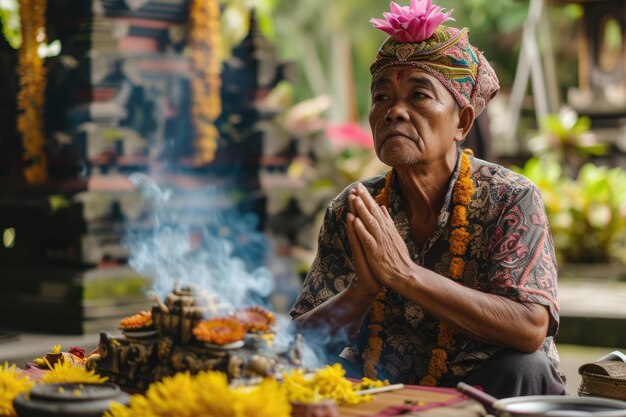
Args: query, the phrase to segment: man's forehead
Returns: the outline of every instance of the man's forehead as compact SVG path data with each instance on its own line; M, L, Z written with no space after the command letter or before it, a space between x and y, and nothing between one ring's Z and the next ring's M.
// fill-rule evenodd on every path
M396 66L383 69L376 82L371 86L374 87L377 85L384 84L390 81L401 82L413 81L414 82L426 85L430 85L434 89L445 88L438 79L419 67L409 66L394 67Z

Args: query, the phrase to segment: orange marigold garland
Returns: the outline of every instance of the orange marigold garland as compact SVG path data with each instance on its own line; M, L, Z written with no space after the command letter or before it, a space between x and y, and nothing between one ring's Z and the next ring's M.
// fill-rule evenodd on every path
M46 83L46 71L43 60L38 53L38 45L46 42L45 19L47 0L20 0L19 5L21 26L22 44L18 52L18 62L17 71L20 87L17 98L18 113L17 120L17 130L21 134L24 152L23 157L25 162L24 175L27 181L32 184L41 184L47 180L47 160L44 150L45 141L43 131L43 118Z
M189 35L191 50L191 59L193 71L196 75L191 83L192 97L192 114L196 137L194 143L197 161L201 166L214 160L219 133L214 123L222 111L220 93L221 85L220 72L221 68L220 27L220 17L219 0L192 0L190 7L190 24Z
M243 340L245 336L245 328L241 322L233 318L213 318L215 319L206 320L199 322L193 329L193 333L198 341L211 343L219 345L223 345Z
M377 379L377 372L375 368L379 360L382 353L382 339L379 337L382 330L382 323L384 319L385 309L384 301L388 290L384 286L379 292L369 312L370 320L368 327L368 342L366 347L362 354L364 365L364 376L373 379ZM385 177L385 184L383 188L376 196L375 200L378 205L387 205L389 200L389 195L393 178L393 170L389 170Z
M469 224L467 217L468 207L474 192L470 161L465 150L461 156L461 165L458 179L453 190L452 201L454 205L452 213L451 224L453 228L450 238L450 252L452 256L450 267L450 278L458 282L463 276L465 269L465 263L463 257L467 251L470 235L466 228ZM369 312L370 318L368 344L363 353L364 367L364 375L369 378L377 378L376 365L381 357L383 344L380 334L384 317L384 301L387 291L384 287L378 294ZM428 368L428 374L420 380L420 385L431 386L436 386L441 378L447 371L447 351L453 347L456 331L444 322L439 322L438 347L432 350ZM385 178L385 185L374 199L380 205L388 205L390 190L394 171L390 169Z
M469 243L470 235L466 228L469 223L467 219L468 207L474 192L474 185L471 176L471 164L468 156L464 151L461 156L461 163L459 177L453 190L452 199L454 206L451 223L453 229L450 236L450 253L452 257L450 264L450 278L458 282L462 279L465 269L465 262L463 258L466 252ZM446 361L447 357L447 349L453 348L455 331L446 322L439 322L438 348L432 350L428 368L429 374L420 380L420 385L436 386L441 378L447 371Z

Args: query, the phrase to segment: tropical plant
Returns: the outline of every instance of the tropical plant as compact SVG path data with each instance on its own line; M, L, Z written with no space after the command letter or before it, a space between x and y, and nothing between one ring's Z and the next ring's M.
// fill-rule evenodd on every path
M582 166L574 180L566 176L558 162L544 160L534 157L529 160L522 169L515 169L536 184L541 191L553 236L558 258L562 261L573 262L617 262L626 264L626 170L620 167L610 168L587 163Z
M533 155L561 164L564 168L567 176L574 177L585 161L590 157L605 155L609 149L607 144L598 142L596 135L591 130L591 121L589 117L579 117L573 109L565 107L557 114L548 114L540 120L540 134L530 139L528 145L529 149Z

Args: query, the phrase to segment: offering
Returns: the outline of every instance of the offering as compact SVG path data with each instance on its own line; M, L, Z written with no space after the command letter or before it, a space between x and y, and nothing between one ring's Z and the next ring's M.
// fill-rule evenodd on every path
M224 372L230 380L245 384L257 383L264 377L280 375L286 369L301 366L302 338L298 337L290 346L284 346L282 350L270 349L273 336L272 328L275 323L275 315L258 305L240 309L231 309L216 298L193 286L177 287L162 300L158 296L153 297L155 304L150 311L143 311L122 320L119 324L123 337L114 337L106 332L101 332L98 350L100 355L89 359L85 366L128 390L144 391L151 383L180 372L188 371L192 374L210 370ZM251 338L257 338L254 343L248 343Z
M119 324L119 327L122 332L122 334L129 338L149 338L156 335L157 331L152 320L152 313L149 311L142 311L139 313L122 319Z
M197 340L203 342L210 347L216 346L225 348L228 347L234 348L243 346L243 340L245 336L245 329L243 324L239 321L233 318L217 318L213 319L200 321L193 329L193 333Z

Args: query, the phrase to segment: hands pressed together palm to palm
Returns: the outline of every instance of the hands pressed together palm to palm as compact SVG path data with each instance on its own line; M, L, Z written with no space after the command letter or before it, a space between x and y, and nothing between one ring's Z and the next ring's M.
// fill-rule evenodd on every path
M349 239L353 250L355 262L355 270L359 286L369 293L375 293L383 286L389 287L406 272L414 266L406 246L385 206L379 206L363 185L359 184L351 192L349 197L350 211L347 217Z

